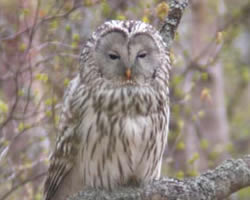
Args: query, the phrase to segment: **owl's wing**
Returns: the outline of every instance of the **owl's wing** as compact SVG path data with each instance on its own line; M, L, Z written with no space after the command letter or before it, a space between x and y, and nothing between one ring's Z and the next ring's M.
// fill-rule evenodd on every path
M46 179L44 187L45 200L51 200L53 196L56 192L62 181L72 168L74 164L74 160L75 154L74 156L73 152L78 150L74 148L76 147L72 147L72 142L70 137L64 137L64 139L58 139L62 141L57 142L56 148L54 152L51 157L50 162L47 179Z
M70 105L72 102L73 94L77 86L75 85L79 84L77 78L70 82L70 84L65 92L64 101L60 122L61 129L59 134L57 138L55 149L50 158L50 166L49 166L47 178L44 185L44 200L52 200L54 195L65 177L70 171L74 165L75 159L78 152L79 140L76 133L77 124L75 124L72 120L71 110Z

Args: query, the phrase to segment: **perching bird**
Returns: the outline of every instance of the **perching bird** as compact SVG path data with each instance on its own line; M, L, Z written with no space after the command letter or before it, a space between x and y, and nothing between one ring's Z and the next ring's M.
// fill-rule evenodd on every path
M44 188L44 200L64 200L68 196L89 187L100 188L111 190L123 185L146 183L160 176L163 152L167 141L169 118L169 91L168 84L170 65L170 61L166 46L158 31L150 25L139 21L108 21L98 28L84 46L80 59L80 72L70 83L65 93L60 124L60 130L54 151L51 156L47 179Z

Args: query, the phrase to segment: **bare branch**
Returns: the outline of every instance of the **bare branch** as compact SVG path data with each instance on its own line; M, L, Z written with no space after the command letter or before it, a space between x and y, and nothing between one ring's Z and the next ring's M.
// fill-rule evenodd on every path
M43 172L34 176L30 177L19 184L11 188L11 190L10 190L4 194L3 195L0 199L1 200L3 200L10 196L14 191L18 189L22 186L28 183L36 180L46 175L46 172Z
M27 32L32 30L33 31L37 30L38 28L39 27L46 22L51 21L57 19L62 19L67 17L73 12L79 8L80 8L80 5L78 5L75 3L73 7L69 10L61 14L51 16L47 16L43 18L39 21L34 24L31 25L16 33L15 33L12 35L2 38L0 38L0 41L11 40L12 40Z
M190 56L186 55L186 59L191 61L187 64L187 68L183 71L182 75L184 76L191 71L198 70L196 71L204 72L208 72L205 66L210 66L216 62L220 55L222 51L221 50L222 45L221 44L219 48L213 58L207 61L207 63L200 65L199 63L204 57L208 55L208 53L216 44L217 33L220 32L225 31L231 27L235 28L240 25L246 23L246 21L249 17L250 13L250 4L249 2L242 6L238 9L238 13L241 15L229 16L226 22L220 25L214 33L207 45L200 51L199 55L192 59L191 58ZM227 43L228 46L233 40L230 41L226 41L223 43Z

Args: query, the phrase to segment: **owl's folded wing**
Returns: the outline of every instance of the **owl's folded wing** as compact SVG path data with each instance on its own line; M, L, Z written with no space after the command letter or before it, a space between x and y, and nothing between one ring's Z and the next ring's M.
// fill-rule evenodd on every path
M78 124L72 123L72 117L71 108L72 98L73 94L76 89L79 82L78 76L71 81L70 84L65 92L64 97L64 102L60 122L60 129L59 134L57 138L55 149L50 158L50 163L47 178L44 185L44 200L51 200L65 177L71 170L75 164L76 156L78 151L80 140L76 133L77 127L78 129Z

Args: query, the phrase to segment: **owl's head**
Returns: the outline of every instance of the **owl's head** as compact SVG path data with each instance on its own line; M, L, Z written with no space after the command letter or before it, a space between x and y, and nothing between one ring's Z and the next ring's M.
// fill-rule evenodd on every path
M166 73L168 77L168 65L169 59L165 49L165 45L158 31L150 25L139 21L121 21L113 20L105 23L94 32L90 40L86 44L81 57L81 61L82 71L88 72L89 70L97 72L104 79L118 86L126 86L145 85L153 81L158 77L167 80Z

